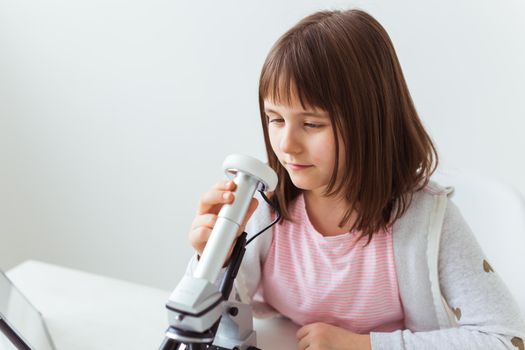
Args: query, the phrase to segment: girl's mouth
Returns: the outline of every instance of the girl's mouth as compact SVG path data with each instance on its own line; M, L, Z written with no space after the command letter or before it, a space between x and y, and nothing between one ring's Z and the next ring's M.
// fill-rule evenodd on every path
M314 166L312 165L303 165L299 164L287 163L288 167L292 170L294 171L298 171L303 170Z

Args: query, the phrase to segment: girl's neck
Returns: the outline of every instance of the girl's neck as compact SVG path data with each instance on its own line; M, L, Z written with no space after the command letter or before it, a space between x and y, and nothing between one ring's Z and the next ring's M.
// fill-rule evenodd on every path
M303 193L306 209L308 216L312 224L316 229L320 233L324 236L334 236L350 232L350 230L356 219L356 211L352 212L350 219L343 227L338 227L344 215L349 209L350 205L344 198L336 197L327 197L312 191L303 191Z

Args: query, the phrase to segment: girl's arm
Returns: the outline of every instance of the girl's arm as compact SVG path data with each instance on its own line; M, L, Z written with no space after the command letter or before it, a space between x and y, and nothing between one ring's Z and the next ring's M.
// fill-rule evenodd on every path
M455 205L449 201L443 227L439 257L439 272L441 292L456 316L457 327L425 332L398 331L391 333L371 333L372 349L495 349L524 350L525 332L525 324L517 304L496 271L492 269L470 229Z

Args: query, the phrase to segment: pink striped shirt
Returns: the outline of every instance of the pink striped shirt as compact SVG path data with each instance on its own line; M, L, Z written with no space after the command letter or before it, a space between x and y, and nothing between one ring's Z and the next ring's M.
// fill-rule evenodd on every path
M302 194L290 204L290 213L295 222L286 221L281 225L273 226L273 241L263 268L262 291L264 301L299 325L304 325L316 322L328 323L357 333L386 332L404 328L404 316L398 289L394 260L392 236L391 230L377 233L368 246L364 247L368 239L357 240L359 234L354 232L333 236L322 236L312 225L307 214L303 196Z

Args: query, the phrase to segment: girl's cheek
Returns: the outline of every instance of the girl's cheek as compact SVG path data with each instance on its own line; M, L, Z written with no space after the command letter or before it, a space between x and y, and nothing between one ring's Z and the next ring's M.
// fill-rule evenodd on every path
M333 138L326 137L328 138L319 139L311 149L316 151L312 153L313 157L317 161L322 161L326 162L331 160L335 160L335 143Z
M271 145L273 151L275 155L279 157L279 153L280 155L278 147L276 147L276 143L272 141L271 142L270 141Z
M278 146L280 141L279 140L277 136L275 135L270 134L269 137L271 146L274 153L278 156L280 153L279 148Z

